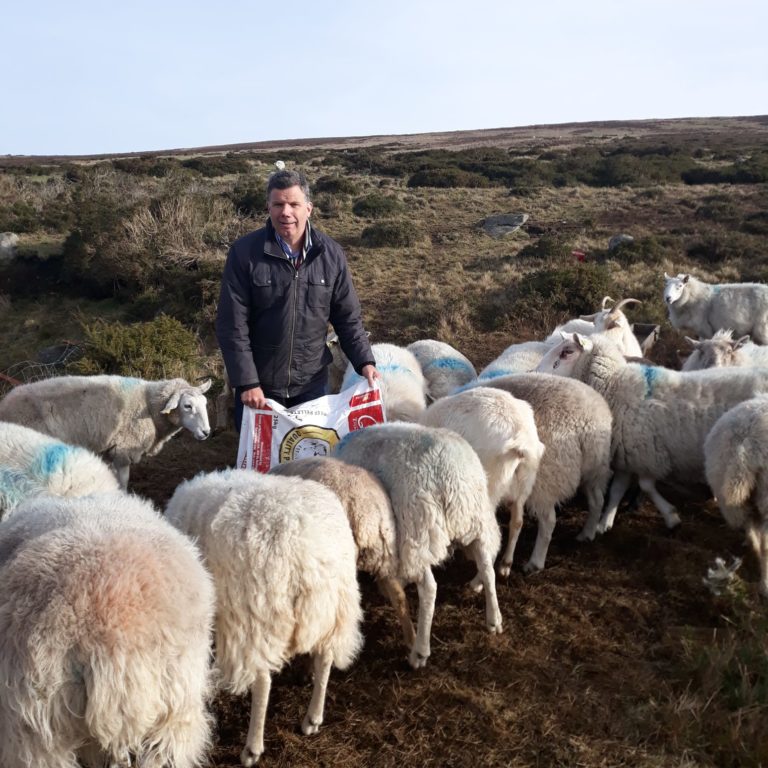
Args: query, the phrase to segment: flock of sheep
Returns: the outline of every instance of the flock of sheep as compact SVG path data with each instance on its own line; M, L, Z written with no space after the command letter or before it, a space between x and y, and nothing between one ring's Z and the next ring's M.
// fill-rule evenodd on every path
M634 477L673 528L681 519L655 486L663 478L707 479L729 525L744 527L761 563L760 592L768 597L768 483L763 472L768 442L768 371L759 368L768 338L768 287L755 284L707 285L686 274L666 278L664 297L672 324L697 336L682 372L646 361L622 308L636 300L603 300L599 312L567 322L544 340L512 345L478 374L469 359L442 341L422 340L407 346L373 344L389 423L350 433L334 447L333 455L284 463L266 474L231 469L199 475L179 485L161 516L150 503L126 492L130 467L185 428L201 441L210 434L205 395L210 383L195 387L180 379L153 382L111 376L65 377L19 386L0 401L0 674L0 765L9 768L96 766L191 766L203 763L213 723L207 704L213 686L251 695L251 719L240 762L249 767L260 759L271 675L297 654L311 655L315 684L301 731L311 735L321 726L330 669L351 665L362 644L358 570L371 574L394 608L414 669L427 664L437 589L432 570L458 546L478 568L470 587L484 593L486 626L491 633L503 631L494 566L502 545L495 509L502 503L510 514L508 541L496 568L509 575L525 508L537 521L537 538L524 570L543 570L559 506L582 489L589 509L580 539L590 540L612 528L620 502ZM335 388L345 389L356 377L332 340ZM419 614L413 627L404 587L416 584Z

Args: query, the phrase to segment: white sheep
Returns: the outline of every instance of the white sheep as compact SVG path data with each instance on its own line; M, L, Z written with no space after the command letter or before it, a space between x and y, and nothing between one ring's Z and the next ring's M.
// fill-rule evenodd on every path
M91 452L81 447L68 445L36 431L20 425L7 422L0 422L0 520L23 500L40 495L49 495L63 497L77 497L99 492L109 492L118 490L118 483L113 473L105 463Z
M215 636L216 663L222 683L235 695L251 690L251 719L241 761L246 767L256 764L264 750L263 731L272 675L296 654L308 653L313 656L314 690L301 730L307 735L316 733L323 720L325 694L332 664L345 669L358 653L362 643L360 597L356 576L354 541L342 504L333 492L312 480L259 474L250 470L229 470L199 475L177 487L166 508L166 519L197 540L214 580L217 597Z
M486 477L478 456L467 442L454 432L401 422L374 426L349 433L333 449L334 455L343 461L363 467L378 477L390 497L399 535L400 576L404 583L417 583L419 603L416 637L408 661L415 668L424 667L430 654L430 635L436 595L436 584L431 568L448 558L451 543L459 544L477 564L478 578L472 585L484 587L486 596L486 623L491 632L501 632L502 622L496 592L493 562L500 546L500 532L488 495Z
M10 391L0 402L0 420L21 424L70 444L82 446L102 456L110 462L122 487L127 488L130 466L139 462L143 457L156 455L168 440L185 427L199 440L205 440L210 434L205 393L210 387L210 380L195 388L183 379L151 381L127 377L101 375L97 376L62 376L21 385Z
M75 499L47 497L27 500L0 527L0 678L4 689L0 698L0 765L7 768L74 768L81 765L129 768L132 756L140 766L187 768L202 765L212 722L205 705L209 692L210 643L214 604L213 585L193 544L160 517L148 502L118 492Z
M757 345L751 342L748 335L734 341L732 329L718 330L711 339L697 340L685 337L694 349L682 365L682 371L700 370L719 367L768 367L768 347Z
M625 305L633 303L640 304L639 300L632 298L623 299L613 306L608 308L607 303L614 301L609 296L605 296L601 303L601 310L593 314L581 316L577 319L560 326L546 339L546 343L553 345L560 343L563 338L563 334L570 335L574 333L590 336L594 334L603 334L617 345L625 356L639 358L643 357L643 351L628 319L622 310Z
M328 368L328 391L332 394L336 394L340 392L343 379L350 362L342 350L338 336L335 331L330 330L326 335L326 345L330 351L333 359ZM366 331L366 337L370 337L370 332Z
M428 407L422 416L422 423L427 426L448 428L463 436L476 451L486 472L490 499L494 508L503 501L510 506L509 536L516 540L522 527L525 504L533 488L539 466L545 447L538 437L533 410L529 403L514 397L506 391L496 388L479 386L445 398Z
M429 399L434 400L444 397L465 384L477 378L477 373L471 361L460 352L447 343L432 339L422 339L409 344L406 348L414 354L427 381L427 388Z
M613 414L612 462L615 472L606 509L600 526L603 531L612 527L618 505L627 489L633 475L638 475L640 488L648 494L670 528L677 526L681 521L675 509L656 489L656 481L678 476L687 482L704 481L703 441L719 416L736 405L768 390L768 372L760 369L728 368L681 372L655 366L627 362L616 346L604 339L589 339L575 334L573 340L564 342L553 350L540 367L585 382L606 398Z
M744 529L760 564L760 577L759 592L768 598L768 397L757 397L739 404L724 414L715 422L704 443L705 469L707 481L718 502L722 515L731 527Z
M402 347L387 343L376 343L371 347L376 363L376 367L381 376L380 385L387 421L417 421L419 416L426 406L427 384L418 361L413 353ZM349 365L342 381L341 389L343 390L363 380Z
M400 622L405 643L410 649L415 639L414 629L409 615L407 601L400 578L400 563L396 522L388 495L379 480L364 468L348 464L329 456L307 458L283 463L272 468L268 474L300 477L318 482L332 490L340 499L348 517L357 550L357 569L374 576L380 591L391 601Z
M556 522L556 508L572 498L581 487L588 498L588 514L583 528L578 540L593 540L598 530L606 488L611 474L610 463L612 418L608 405L602 397L589 387L578 382L568 382L547 374L530 373L510 375L493 379L486 386L503 390L531 405L538 437L545 447L539 463L534 484L526 503L526 508L537 520L537 535L532 554L523 569L527 572L543 569ZM499 570L503 576L510 572L520 528L513 528L511 522L509 539Z
M749 334L757 344L768 344L768 286L756 283L742 283L708 284L688 274L682 274L672 277L665 273L664 299L672 326L677 329L686 329L701 338L711 338L719 329L731 329L738 336Z
M498 377L534 371L542 359L554 347L551 343L539 341L529 341L510 345L500 355L479 372L477 382L486 387L490 381Z

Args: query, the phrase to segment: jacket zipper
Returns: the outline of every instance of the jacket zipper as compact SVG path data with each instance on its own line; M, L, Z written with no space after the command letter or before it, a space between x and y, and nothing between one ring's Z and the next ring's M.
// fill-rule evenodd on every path
M292 266L293 270L293 304L292 325L290 339L290 345L286 388L284 397L288 399L291 380L292 357L294 345L298 296L298 270L293 262Z

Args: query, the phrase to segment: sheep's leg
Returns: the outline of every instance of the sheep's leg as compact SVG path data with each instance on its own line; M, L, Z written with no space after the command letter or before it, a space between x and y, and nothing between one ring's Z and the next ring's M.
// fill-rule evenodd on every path
M532 555L524 567L524 571L527 573L543 569L554 529L556 521L556 515L554 505L546 510L537 512L537 536Z
M680 524L681 520L674 507L660 494L656 488L654 479L650 477L640 477L639 482L640 488L649 496L663 517L667 527L671 529Z
M302 723L302 732L306 735L311 735L317 733L323 721L325 697L333 658L329 651L324 651L313 655L314 686L310 703L307 713Z
M256 764L264 751L263 737L267 706L271 687L271 677L269 672L265 670L258 670L255 680L251 687L251 714L246 743L240 757L242 765L247 768Z
M416 639L409 656L409 662L414 669L424 667L430 654L430 642L431 626L433 618L436 598L437 588L436 582L430 568L428 566L417 583L419 602L416 635Z
M407 598L402 585L397 579L390 577L382 577L377 579L377 584L382 594L389 600L395 611L401 626L404 641L407 647L410 649L415 641L415 631L411 620L409 607Z
M606 509L599 521L596 527L596 532L601 534L610 530L613 526L619 505L629 486L632 476L629 472L617 470L614 474L609 493L609 497Z
M122 489L127 490L130 471L130 463L126 464L121 464L113 463L112 466L113 471Z
M764 597L768 597L768 527L764 524L759 526L751 522L747 529L747 537L759 561L760 571L759 593Z
M482 583L485 590L486 614L486 623L490 633L502 633L502 618L498 603L493 565L493 561L478 538L467 547L467 553L475 562L478 568L478 576L482 579Z
M524 511L524 502L519 498L510 503L510 514L508 540L504 555L498 569L500 576L506 577L510 574L517 542L520 534L523 523Z
M129 749L126 747L112 750L110 758L109 768L130 768L132 763Z
M577 537L578 541L593 541L595 537L600 519L602 509L604 500L604 493L601 487L593 482L588 485L585 490L587 496L589 513L584 527Z

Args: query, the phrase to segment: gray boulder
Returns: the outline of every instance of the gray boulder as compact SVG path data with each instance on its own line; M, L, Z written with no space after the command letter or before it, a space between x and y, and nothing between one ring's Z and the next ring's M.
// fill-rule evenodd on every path
M610 238L608 245L608 251L611 252L615 251L620 245L630 244L634 242L634 237L630 235L626 234L617 234Z
M0 233L0 263L10 263L15 259L17 254L16 247L19 241L19 237L17 234L10 232Z
M519 229L529 218L528 214L524 213L520 214L501 214L488 217L483 221L482 226L483 231L487 234L497 239L506 236Z

